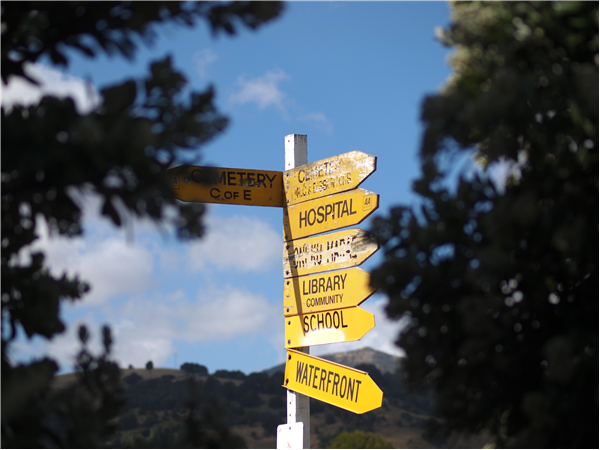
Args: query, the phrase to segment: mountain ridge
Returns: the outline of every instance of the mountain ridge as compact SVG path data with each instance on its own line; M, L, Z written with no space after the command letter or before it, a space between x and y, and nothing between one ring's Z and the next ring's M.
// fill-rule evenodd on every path
M405 358L392 355L372 348L367 346L356 350L331 353L317 357L350 367L354 367L360 364L372 364L383 373L393 373L398 369L400 362ZM262 371L270 376L279 371L285 371L285 362Z

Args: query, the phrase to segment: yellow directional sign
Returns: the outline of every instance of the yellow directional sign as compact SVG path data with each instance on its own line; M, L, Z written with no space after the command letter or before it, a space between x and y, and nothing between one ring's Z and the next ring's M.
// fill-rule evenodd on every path
M307 314L285 317L285 348L293 348L359 340L375 326L374 315L358 307L351 307Z
M288 350L283 387L355 413L360 414L382 407L383 393L367 373L303 353L292 350Z
M369 273L359 268L354 268L338 271L333 271L312 275L284 279L284 316L289 316L350 307L359 305L374 293L375 289L369 285L370 277Z
M175 195L179 200L187 202L218 203L223 204L283 207L283 172L277 171L208 167L185 165L166 170L166 173L171 183L172 189Z
M336 232L292 241L284 243L283 260L283 272L285 278L304 275L349 267L358 266L378 250L379 246L373 236L360 228L353 228Z
M376 170L376 157L356 150L350 152L300 166L284 172L284 184L286 204L289 206L294 204L353 189L363 182L366 178Z
M347 192L333 195L310 201L301 203L284 208L284 240L288 241L358 224L376 210L379 205L379 195L360 188Z

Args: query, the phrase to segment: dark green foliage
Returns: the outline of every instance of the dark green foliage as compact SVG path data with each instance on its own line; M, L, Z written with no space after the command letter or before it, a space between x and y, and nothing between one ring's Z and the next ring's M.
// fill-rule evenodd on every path
M122 379L129 385L133 385L136 384L144 378L142 377L136 373L131 373L133 374L128 375Z
M392 444L380 435L375 433L367 432L359 430L355 430L354 432L343 432L332 440L327 447L329 449L376 449L378 448L389 449L393 448Z
M240 380L245 378L245 374L239 370L235 371L230 371L222 369L215 371L213 374L214 377L232 379L236 380Z
M100 198L102 215L120 227L129 217L148 218L160 226L169 223L183 240L202 236L202 205L176 202L163 171L180 158L197 162L199 147L223 131L228 120L215 109L213 87L201 92L187 92L185 77L173 67L169 55L152 63L146 75L101 89L101 104L89 113L80 113L71 98L44 97L38 104L2 109L1 242L2 358L2 440L4 446L29 447L49 446L96 447L114 428L108 423L120 410L120 384L117 366L109 360L110 336L108 329L103 330L105 352L96 359L84 348L78 357L78 384L64 393L50 392L50 382L58 367L51 358L16 366L8 357L19 326L27 337L52 338L66 329L60 317L61 301L78 302L91 286L75 277L52 275L41 252L28 254L27 246L37 239L37 221L46 222L51 233L71 237L82 234L82 211L74 197L88 193ZM92 58L104 54L134 58L137 42L152 43L157 25L170 24L193 26L204 20L214 32L233 34L240 26L254 29L277 16L283 8L280 2L3 2L1 6L2 35L1 48L1 73L4 84L14 78L25 78L35 84L24 72L25 65L47 57L55 64L66 68L73 48ZM83 328L79 338L85 346L88 334ZM175 212L168 220L166 208Z
M414 191L423 197L423 205L419 212L403 206L392 208L387 216L376 218L373 229L385 252L385 262L372 272L372 284L389 296L388 316L408 321L397 342L408 353L405 365L408 387L428 383L435 388L437 410L444 421L429 434L444 437L449 431L487 432L496 439L496 445L524 447L598 447L598 2L466 2L453 4L453 23L442 35L443 42L457 49L451 60L455 73L440 94L426 98L421 112L425 127L421 149L422 175L414 184ZM448 177L456 157L475 150L476 161L489 169L499 162L512 162L514 172L500 189L484 175L465 173L455 187Z
M154 366L152 361L148 361L145 366L147 371L150 372L153 370Z
M195 363L185 363L180 366L180 369L188 373L197 375L202 376L208 375L208 370L206 366Z

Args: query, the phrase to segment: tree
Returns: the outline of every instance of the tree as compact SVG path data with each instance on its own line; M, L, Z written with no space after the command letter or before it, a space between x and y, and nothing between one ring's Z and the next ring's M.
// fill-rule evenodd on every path
M50 339L66 330L59 313L63 301L79 301L91 287L77 277L54 276L45 263L43 252L29 253L28 246L37 238L36 225L45 221L51 233L71 237L82 234L81 208L73 194L93 194L101 199L102 214L117 226L121 226L132 217L147 218L159 225L172 224L181 239L193 239L202 236L202 204L180 204L173 196L164 172L171 164L198 159L198 149L225 129L228 121L214 107L214 88L185 94L186 78L175 69L168 56L151 63L148 75L101 89L101 105L88 113L79 113L72 99L45 96L38 104L2 109L1 242L2 298L2 444L11 447L67 446L92 447L111 430L105 426L118 409L112 406L86 412L86 427L76 427L78 411L112 397L117 404L120 382L118 368L108 355L112 341L109 328L103 330L105 352L97 358L85 350L86 331L79 333L83 348L78 366L79 381L73 397L66 399L50 396L50 382L58 367L52 358L16 365L9 357L19 327L28 338L39 337ZM78 51L92 58L102 53L134 58L137 42L152 43L157 25L169 23L190 26L206 20L214 33L224 32L232 36L241 26L255 29L278 15L283 8L280 2L6 2L1 5L2 36L1 51L2 56L1 75L4 84L15 78L37 83L27 72L27 64L48 59L57 66L68 67L72 52ZM84 432L90 439L81 441Z
M188 362L184 363L180 366L180 370L190 374L196 374L200 376L207 376L208 374L208 370L206 366L198 364L199 363L186 363Z
M148 371L150 374L154 367L152 360L151 362L151 360L147 362L145 366L147 371Z
M440 93L425 98L421 114L425 126L420 153L422 173L412 187L423 200L419 211L399 205L375 221L373 228L385 252L385 261L372 272L372 284L388 295L387 315L409 322L397 342L407 352L406 375L413 385L430 382L435 388L438 413L444 420L440 433L453 431L489 432L499 446L534 447L598 447L598 3L578 2L452 2L452 24L439 35L444 44L455 48L451 61L454 73ZM472 155L476 166L453 184L450 174L458 155ZM491 175L508 166L510 174L503 183L493 183Z
M331 441L327 447L329 449L390 449L395 447L380 434L358 430L351 432L344 432L340 434Z

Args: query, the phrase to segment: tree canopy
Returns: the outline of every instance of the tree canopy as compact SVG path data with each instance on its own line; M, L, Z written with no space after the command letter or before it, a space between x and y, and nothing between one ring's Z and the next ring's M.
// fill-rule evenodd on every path
M187 80L173 65L168 55L151 63L147 74L101 89L101 103L90 112L79 113L72 98L43 97L37 104L2 109L1 230L2 310L2 444L11 447L67 446L92 447L111 430L106 424L118 409L120 392L119 368L109 358L112 341L108 327L103 330L104 352L96 357L86 350L88 332L83 326L78 334L83 347L76 364L81 379L70 395L50 403L50 380L59 367L51 357L18 365L11 360L11 347L20 328L28 338L39 337L50 339L66 329L59 312L62 301L79 301L91 287L77 277L52 275L41 251L32 253L26 248L38 238L39 223L46 223L51 233L71 237L82 234L82 208L76 196L93 194L101 199L101 214L120 227L133 217L149 219L159 225L173 226L182 240L201 237L203 205L176 202L163 171L186 155L197 160L199 148L224 130L228 120L215 109L213 86L202 92L185 91ZM213 33L235 34L243 26L254 30L283 11L281 2L3 2L1 6L1 74L3 83L22 78L34 84L39 82L26 70L29 64L39 62L67 68L75 51L92 58L102 54L133 58L139 43L149 44L155 39L157 26L164 24L191 26L206 21ZM85 426L74 426L86 417Z
M375 220L373 228L385 252L385 261L372 272L372 284L388 295L387 315L410 322L396 341L406 352L405 372L412 385L433 384L443 434L451 431L488 432L499 446L534 447L598 447L598 2L457 2L452 4L451 26L439 33L440 41L454 49L450 62L454 72L440 93L425 98L422 108L423 134L420 152L422 173L412 186L422 200L420 208L395 207ZM468 163L456 182L456 164L464 164L466 154Z

